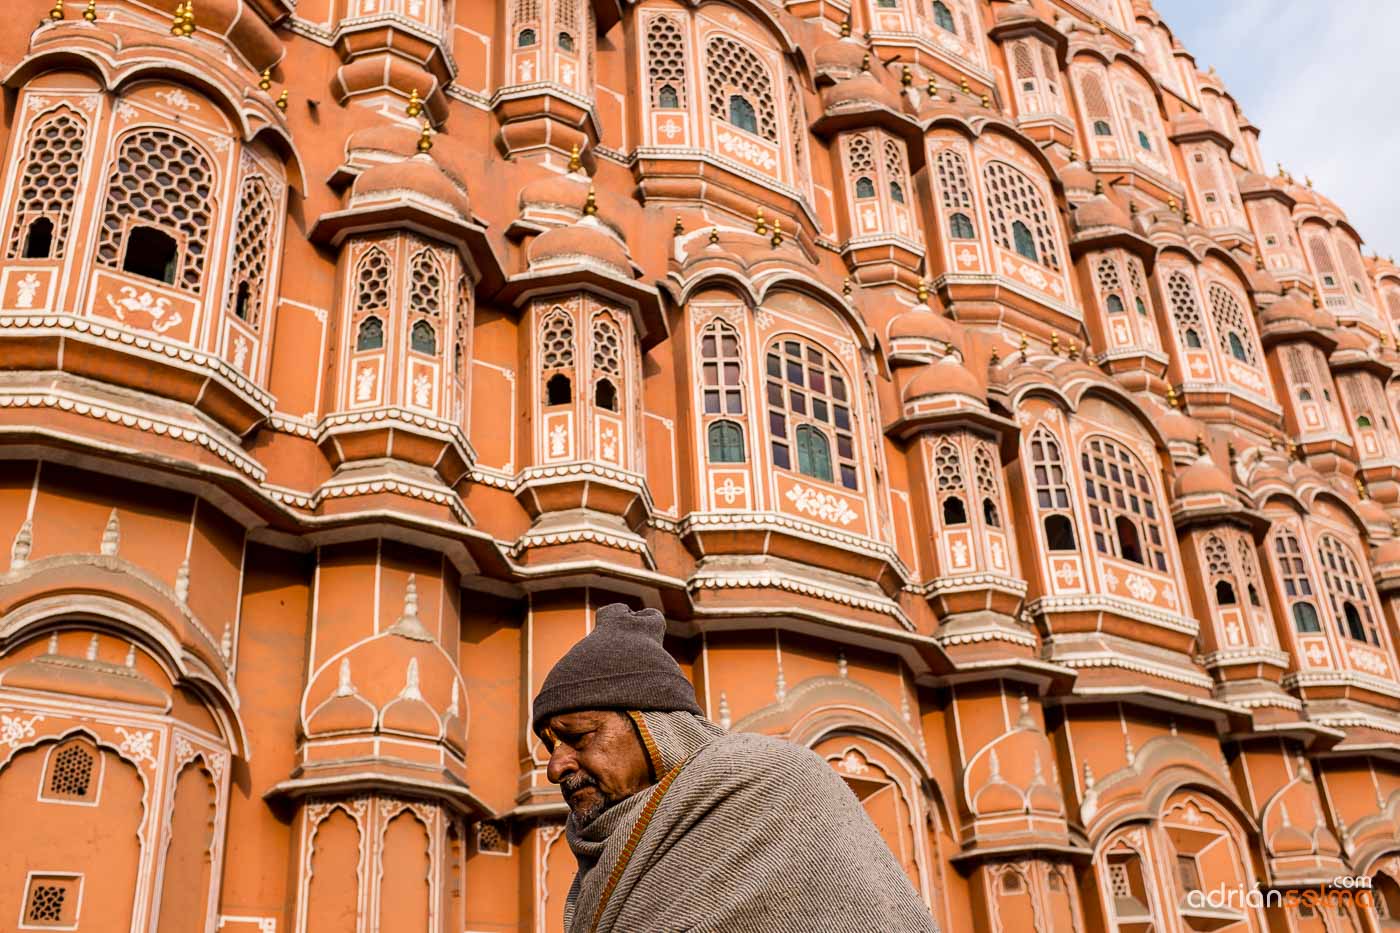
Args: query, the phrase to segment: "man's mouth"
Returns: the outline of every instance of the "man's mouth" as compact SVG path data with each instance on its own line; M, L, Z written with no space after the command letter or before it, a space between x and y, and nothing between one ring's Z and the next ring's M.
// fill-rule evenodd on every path
M567 803L572 805L573 799L586 790L591 789L597 789L597 783L585 776L573 781L566 781L561 783L561 789Z

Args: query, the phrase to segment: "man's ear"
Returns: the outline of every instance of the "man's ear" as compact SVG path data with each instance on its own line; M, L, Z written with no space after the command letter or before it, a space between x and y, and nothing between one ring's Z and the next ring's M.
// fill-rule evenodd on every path
M624 715L631 723L633 732L639 744L647 765L651 783L657 783L660 778L660 756L640 711L629 711Z

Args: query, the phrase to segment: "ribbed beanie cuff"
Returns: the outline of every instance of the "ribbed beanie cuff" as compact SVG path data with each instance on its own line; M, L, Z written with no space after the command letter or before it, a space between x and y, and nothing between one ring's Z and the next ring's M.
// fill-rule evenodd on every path
M532 725L537 734L550 717L568 712L597 709L652 711L685 711L703 715L692 686L663 645L665 618L653 608L634 612L620 602L598 609L594 630L573 646L548 674L533 704Z

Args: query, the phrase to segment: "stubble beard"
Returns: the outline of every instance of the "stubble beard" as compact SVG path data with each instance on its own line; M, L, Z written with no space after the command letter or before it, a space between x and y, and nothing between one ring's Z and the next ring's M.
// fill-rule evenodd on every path
M560 783L566 801L579 826L589 823L609 807L610 803L597 781L586 775L576 773ZM589 788L595 792L590 795L584 793Z

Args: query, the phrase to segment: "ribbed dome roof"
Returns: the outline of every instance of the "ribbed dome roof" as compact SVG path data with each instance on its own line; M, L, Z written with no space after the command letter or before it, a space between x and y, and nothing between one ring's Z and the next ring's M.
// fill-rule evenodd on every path
M573 225L547 230L530 244L528 258L531 269L566 261L589 261L600 263L621 275L631 278L631 265L624 246L592 216L587 216Z
M863 71L852 77L822 91L823 102L828 110L836 110L865 105L882 106L898 112L902 110L902 106L897 95L882 84L869 71Z
M1179 499L1191 496L1216 494L1235 495L1235 486L1227 474L1206 454L1202 454L1196 461L1177 474L1173 488L1175 497Z
M984 404L985 399L985 386L963 364L956 354L951 354L932 364L925 366L908 384L903 394L903 400L907 403L917 399L942 395L963 395Z
M522 211L532 206L549 207L563 207L581 215L586 205L590 183L587 177L579 173L558 174L552 173L527 183L521 190L518 199L518 206Z
M1083 202L1073 211L1072 216L1077 229L1084 230L1107 226L1131 229L1131 220L1128 213L1107 196L1102 194L1097 194Z
M352 207L359 201L377 200L391 196L400 196L412 200L427 200L441 204L468 221L471 216L471 206L466 193L444 174L438 165L427 154L420 154L411 158L372 166L355 180L350 199Z

